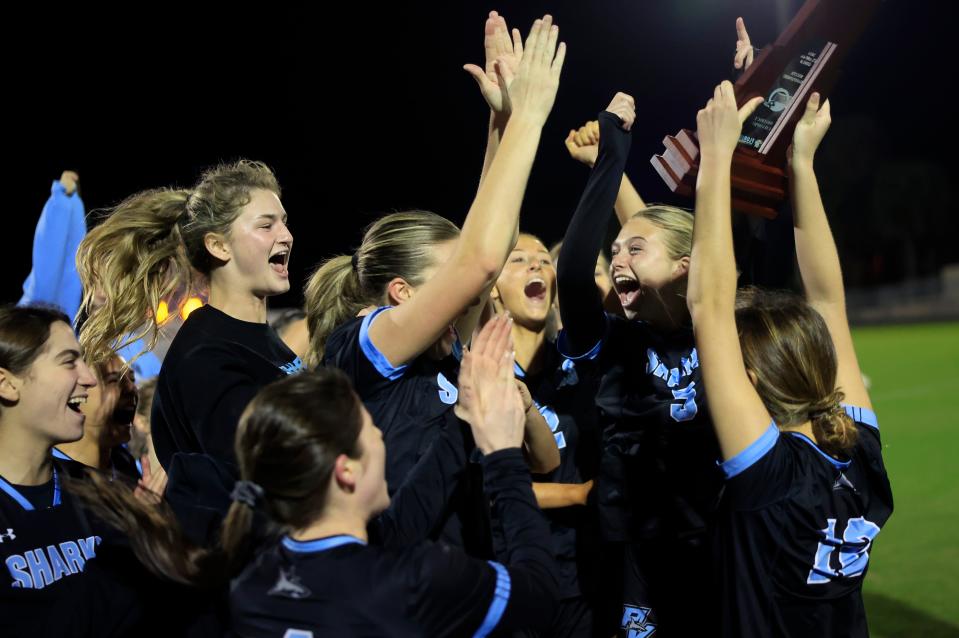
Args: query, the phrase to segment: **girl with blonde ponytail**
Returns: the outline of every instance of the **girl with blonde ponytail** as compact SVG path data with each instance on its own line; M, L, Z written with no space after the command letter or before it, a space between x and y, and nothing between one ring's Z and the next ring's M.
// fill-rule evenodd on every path
M386 481L392 494L403 483L440 433L463 428L452 411L460 390L456 386L463 340L469 339L478 324L493 285L517 239L519 211L543 127L554 102L566 49L558 40L558 30L548 15L534 23L524 48L517 30L511 42L504 20L493 11L487 21L487 69L477 79L491 110L487 160L477 193L461 230L433 212L407 211L384 216L369 226L356 252L326 261L306 285L305 300L312 347L311 362L338 367L347 373L384 436L387 451ZM477 556L492 556L488 506L482 494L482 479L477 462L469 465L451 515L437 535ZM531 466L547 472L555 467L559 458L543 417L537 413L527 426L547 435L533 439L546 445L527 445Z
M158 189L136 194L118 205L83 241L78 252L78 268L86 291L83 306L88 316L80 331L80 340L89 356L100 361L129 339L144 338L150 348L156 344L159 326L154 310L175 291L190 290L202 283L208 292L209 304L191 313L174 338L160 369L152 409L152 435L158 460L172 477L166 495L197 541L203 540L224 513L225 496L238 473L232 443L239 417L249 400L266 384L299 370L302 363L266 322L266 298L289 290L288 264L293 238L286 225L287 215L280 201L280 188L272 171L262 163L245 160L208 169L191 190ZM173 473L173 466L185 463L190 466Z
M882 457L878 423L862 379L847 320L840 263L813 172L813 156L830 123L828 101L820 107L818 93L813 93L795 130L790 161L797 258L806 296L750 290L736 298L736 275L730 222L730 165L744 120L762 98L753 99L738 111L732 84L723 82L697 118L701 157L696 197L696 216L688 294L704 382L710 396L710 410L722 453L726 482L718 527L719 569L722 587L720 634L727 636L868 636L861 589L874 541L892 511L892 494Z

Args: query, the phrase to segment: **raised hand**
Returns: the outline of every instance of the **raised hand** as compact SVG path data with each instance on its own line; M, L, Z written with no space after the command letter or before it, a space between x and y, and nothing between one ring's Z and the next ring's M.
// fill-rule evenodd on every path
M62 174L59 181L63 186L67 195L72 195L76 190L79 177L77 173L73 171L65 170Z
M724 81L715 87L713 96L697 114L697 132L701 154L704 158L730 160L740 136L743 123L762 101L763 97L755 97L745 104L741 109L737 109L736 101L732 83Z
M470 424L477 446L485 454L508 448L520 447L523 441L525 418L523 403L513 375L514 356L512 348L511 327L512 321L500 314L487 322L480 332L475 334L470 349L464 352L459 378L459 401L454 409L457 416Z
M736 51L734 57L734 68L746 70L752 63L754 59L754 50L745 27L744 21L742 17L738 17L736 21L737 38Z
M804 114L796 126L794 133L789 157L791 162L805 161L812 162L813 157L828 129L831 122L830 107L828 99L820 106L821 95L817 92L813 92L809 97Z
M509 115L508 86L503 86L501 74L497 72L497 64L502 64L511 75L516 73L523 54L523 45L519 30L513 29L511 38L504 18L495 11L491 11L485 25L484 39L485 57L485 69L473 64L467 64L463 67L478 83L481 93L493 112Z
M606 111L618 116L623 122L622 126L624 130L629 131L635 120L635 102L633 97L625 93L617 92L607 108Z
M158 505L162 500L168 481L168 476L162 467L158 467L152 471L149 454L144 454L141 458L142 476L139 480L134 491L134 496L143 502L150 505Z
M594 165L598 156L599 130L599 126L598 121L594 120L588 122L583 126L578 129L571 129L565 141L566 147L572 158L590 166Z
M497 58L496 69L500 77L500 85L508 87L508 99L513 115L521 115L535 124L542 125L551 111L559 84L559 79L566 53L565 43L558 43L558 27L552 24L552 16L546 15L540 20L535 20L523 50L523 55L515 75L503 58Z

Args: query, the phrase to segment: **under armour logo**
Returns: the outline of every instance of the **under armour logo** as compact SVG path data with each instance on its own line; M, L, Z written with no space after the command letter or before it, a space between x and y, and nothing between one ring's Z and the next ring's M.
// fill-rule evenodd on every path
M14 534L14 530L11 528L7 528L6 533L0 533L0 543L3 543L5 541L12 541L16 539L16 535Z
M624 612L621 624L621 628L626 630L626 638L647 638L653 635L657 627L655 624L648 622L651 614L651 608L624 605Z

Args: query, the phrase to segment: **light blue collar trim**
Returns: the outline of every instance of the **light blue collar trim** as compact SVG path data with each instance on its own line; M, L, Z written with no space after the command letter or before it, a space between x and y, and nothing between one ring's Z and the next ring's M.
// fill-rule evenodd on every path
M27 499L11 484L0 476L0 489L14 500L26 511L33 511L37 508ZM60 505L61 501L61 490L59 477L56 469L54 466L52 477L54 488L52 507L56 507Z
M298 541L293 539L288 536L284 536L281 543L285 548L293 552L300 553L315 553L324 551L348 544L354 544L367 545L365 541L350 535L338 535L330 537L307 541Z
M837 468L842 469L848 468L852 461L840 461L834 458L825 452L811 439L805 435L799 432L788 432L793 436L799 438L807 443L815 449L821 456L827 460Z

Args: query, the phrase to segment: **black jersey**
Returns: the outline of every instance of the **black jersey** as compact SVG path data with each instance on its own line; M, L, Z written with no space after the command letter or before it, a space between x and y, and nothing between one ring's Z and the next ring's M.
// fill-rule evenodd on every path
M76 500L64 487L67 477L82 478L84 470L83 464L54 458L53 476L46 484L35 486L13 485L0 476L0 558L4 565L0 587L0 636L43 635L43 630L53 619L47 615L51 610L72 609L72 601L66 599L77 595L79 581L87 577L100 549L102 530L94 530Z
M715 464L720 450L706 408L701 372L691 328L684 328L664 336L643 322L608 316L606 334L589 353L572 359L595 359L602 375L596 398L603 435L603 449L597 489L603 532L607 540L628 542L657 538L689 538L703 535L715 511L722 488L722 475Z
M528 374L519 364L515 364L515 376L526 383L535 404L552 431L560 454L560 465L550 474L533 476L535 481L569 484L579 484L594 478L598 469L599 440L594 401L597 380L591 362L584 361L577 364L561 356L552 341L544 345L544 359L538 372ZM595 512L583 505L543 510L550 525L559 573L560 598L565 599L581 595L593 587L589 580L596 539Z
M248 403L263 386L301 369L303 363L281 340L270 325L237 320L208 304L192 312L177 333L164 359L158 379L152 408L151 432L159 461L168 470L174 453L200 453L210 455L236 475L234 452L234 437L240 416Z
M197 594L156 579L139 564L124 537L88 512L70 490L70 481L84 481L87 468L79 463L53 456L54 476L46 484L38 486L15 486L0 477L0 559L3 563L0 591L0 636L7 638L18 636L67 638L73 636L185 635L183 620L196 612ZM171 603L182 615L170 614Z
M41 486L16 486L0 477L0 554L5 564L4 577L7 582L0 589L0 595L11 588L55 590L63 579L77 576L82 573L87 562L96 558L96 550L102 539L92 530L71 496L64 491L63 484L67 476L82 477L84 465L75 462L56 459L54 463L53 478Z
M532 497L527 469L519 449L498 451L483 458L485 485L496 510L505 523L509 547L509 565L473 559L458 549L441 544L424 543L402 549L370 546L350 536L337 536L303 542L287 537L258 556L233 583L230 599L233 629L239 636L312 638L321 636L380 637L486 636L491 632L534 626L550 619L555 597L555 576L548 546L546 524Z
M705 530L721 489L722 477L714 465L720 449L706 411L700 371L691 327L680 329L671 334L660 334L643 323L605 315L595 285L594 272L629 151L630 137L617 116L605 111L597 116L601 131L598 158L567 231L556 274L561 298L571 301L560 305L564 329L559 341L562 353L572 360L596 359L602 379L596 399L603 429L603 455L597 488L603 533L606 540L627 542L652 539L705 537Z
M723 634L729 636L868 636L861 590L874 540L893 510L892 493L883 462L877 420L870 410L847 407L859 430L859 440L847 459L840 461L823 452L810 438L795 432L781 432L773 425L748 448L722 465L728 477L724 494L716 548L721 566Z
M234 452L235 434L242 411L261 388L302 368L302 362L282 341L271 326L236 319L209 305L194 311L182 325L164 359L158 379L152 407L151 430L157 456L169 476L166 497L191 541L205 545L218 528L230 504L230 492L238 474Z
M453 409L458 399L457 385L461 348L457 342L453 354L438 361L422 356L407 364L394 367L369 339L369 326L381 313L390 310L387 305L363 317L356 318L334 330L326 344L324 364L339 368L347 374L378 428L382 431L386 450L386 479L390 495L395 493L444 428L460 428L470 463L451 501L452 508L440 538L448 543L465 547L472 555L492 557L488 507L482 495L482 477L478 462L478 454L469 427L455 416Z
M607 316L596 288L594 274L629 152L630 136L617 116L605 111L599 114L600 140L597 159L566 234L557 270L564 330L560 337L561 353L576 361L594 359L602 376L596 399L603 436L602 457L595 490L603 536L609 543L604 552L602 581L612 588L602 596L613 605L622 603L619 614L602 612L604 623L615 620L622 635L640 635L651 630L678 635L708 635L710 629L698 621L707 617L701 602L716 598L707 590L712 581L708 528L715 518L723 478L715 464L720 449L707 413L693 332L689 326L664 335L642 322ZM690 601L697 601L695 611L690 612Z

